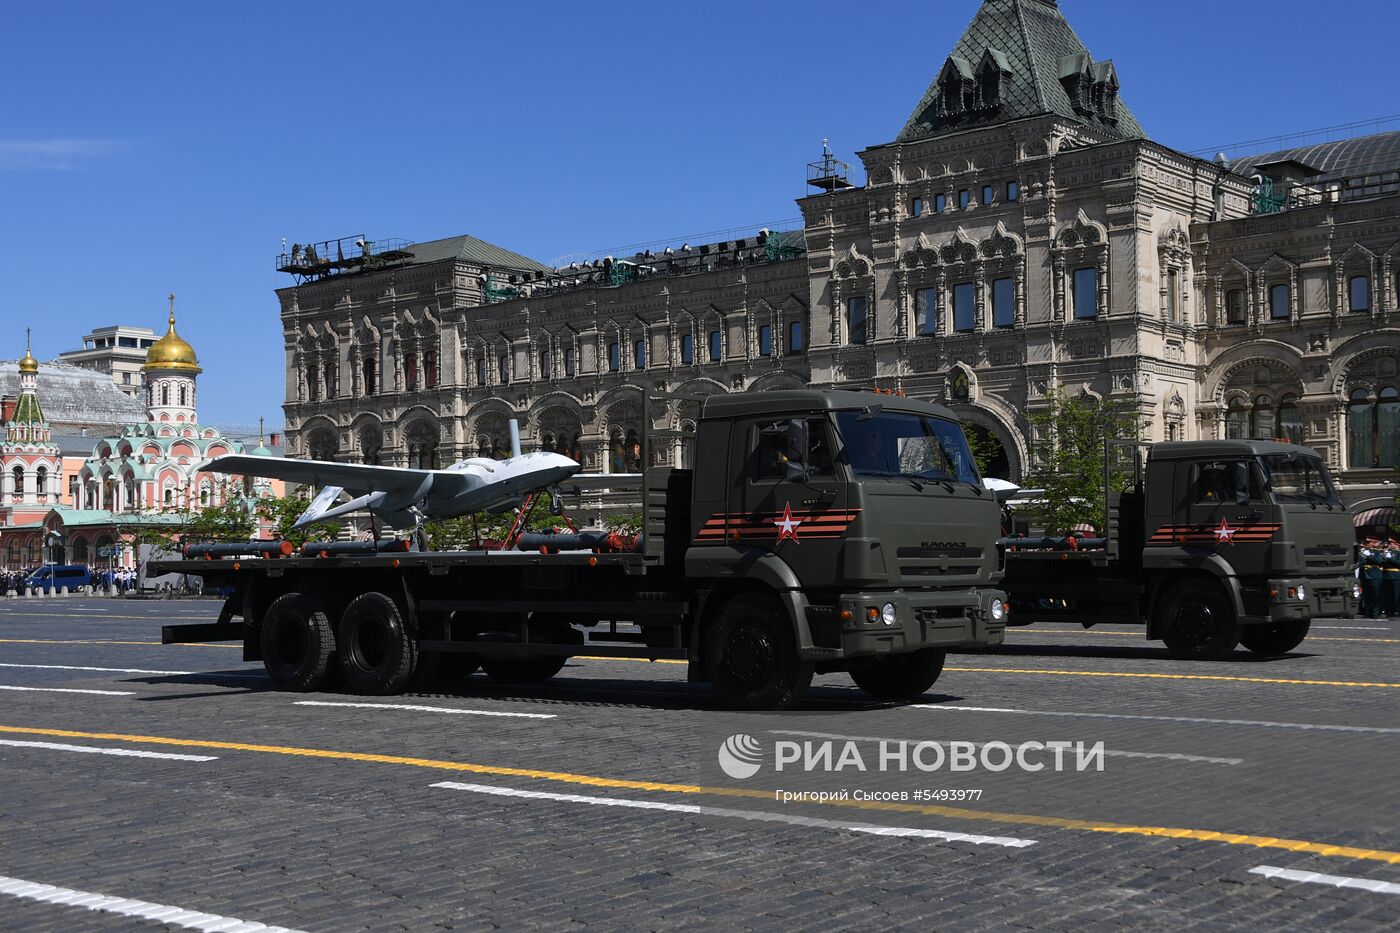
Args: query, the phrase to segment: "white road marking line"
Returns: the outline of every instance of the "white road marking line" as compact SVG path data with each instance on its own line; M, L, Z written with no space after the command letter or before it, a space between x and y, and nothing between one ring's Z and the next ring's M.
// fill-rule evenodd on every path
M179 926L207 933L300 933L287 928L143 901L82 891L8 877L0 876L0 893L19 898L63 906L82 907L89 910L157 921L164 924Z
M548 719L557 718L557 714L550 714L447 708L422 705L321 701L295 701L295 705L357 708L387 710L397 710L483 716L540 719Z
M1250 869L1249 873L1261 875L1268 878L1274 878L1305 883L1323 884L1340 888L1353 888L1378 893L1400 895L1400 883L1287 869L1264 865Z
M0 746L37 748L51 750L110 755L114 756L202 762L218 760L216 756L208 756L155 752L133 749L84 746L56 743L0 739Z
M1035 844L1036 840L971 834L875 824L822 819L770 812L666 803L656 801L553 793L447 781L436 783L431 787L502 796L647 810L655 810L700 815L725 817L765 822L779 822L793 825L895 837L925 838L1018 848L1024 848Z
M1391 631L1391 627L1361 626L1313 626L1314 629L1321 629L1341 631Z
M1205 756L1177 753L1155 752L1141 752L1105 749L1104 755L1113 757L1162 759L1201 763L1236 765L1243 763L1243 759ZM826 739L842 741L873 742L903 742L912 745L922 741L946 747L951 743L947 740L931 740L842 735L792 730L769 730L770 734ZM972 745L980 748L988 743L973 741Z
M143 674L156 675L192 675L198 672L163 670L128 669L100 667L36 664L0 663L0 667L7 668L40 669L81 671L94 672Z
M117 691L69 688L16 686L10 685L0 685L0 690L31 692L53 692L77 694L120 696L129 696L136 694L131 691Z
M902 708L924 710L978 712L1081 718L1174 722L1183 723L1230 725L1322 731L1391 734L1400 733L1400 728L1297 723L1235 719L1223 719L1132 714L1116 714L1102 713L952 706L928 704L916 704Z

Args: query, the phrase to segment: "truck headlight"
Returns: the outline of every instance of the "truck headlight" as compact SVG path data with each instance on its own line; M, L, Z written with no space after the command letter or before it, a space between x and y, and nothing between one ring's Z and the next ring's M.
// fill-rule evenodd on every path
M990 605L990 613L993 620L999 622L1003 621L1006 616L1006 607L1002 599L998 598L994 598Z
M1300 600L1304 600L1307 598L1305 586L1299 585L1297 588L1297 598Z
M881 607L881 616L884 623L889 626L895 625L897 620L896 611L894 604L887 602Z

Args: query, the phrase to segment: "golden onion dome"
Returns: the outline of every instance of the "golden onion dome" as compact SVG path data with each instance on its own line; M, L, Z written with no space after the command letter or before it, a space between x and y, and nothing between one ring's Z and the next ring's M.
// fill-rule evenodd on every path
M37 374L39 367L38 362L27 346L25 356L21 358L18 364L19 372L23 374Z
M168 332L148 349L144 370L172 370L183 371L197 374L201 372L194 349L191 345L178 335L175 329L175 319L172 294Z

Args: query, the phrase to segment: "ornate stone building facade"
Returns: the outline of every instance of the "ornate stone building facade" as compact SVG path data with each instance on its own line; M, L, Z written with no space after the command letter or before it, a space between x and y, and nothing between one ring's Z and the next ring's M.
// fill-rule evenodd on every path
M895 140L861 152L868 184L857 188L829 171L813 179L821 193L800 200L805 229L555 270L468 237L407 248L382 262L297 268L313 279L279 291L286 334L288 443L291 454L414 464L502 450L506 418L520 418L529 444L577 452L587 470L634 469L640 386L694 395L810 384L885 388L942 401L1002 442L1007 476L1023 476L1033 455L1028 418L1055 392L1123 399L1137 406L1154 441L1237 436L1286 437L1318 448L1342 475L1351 503L1394 497L1387 483L1400 463L1400 278L1400 137L1350 141L1231 162L1199 160L1149 140L1121 97L1117 68L1090 55L1053 0L986 0ZM684 464L693 400L658 410L656 426L675 432L657 460Z

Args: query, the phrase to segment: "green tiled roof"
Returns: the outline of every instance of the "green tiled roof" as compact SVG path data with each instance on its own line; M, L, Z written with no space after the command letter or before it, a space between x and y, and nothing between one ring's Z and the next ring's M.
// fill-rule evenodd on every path
M1003 78L1003 105L994 111L947 120L937 115L935 105L939 90L936 76L899 135L898 142L936 136L1048 114L1058 115L1123 138L1141 138L1146 135L1126 105L1118 101L1116 123L1107 123L1097 116L1077 113L1061 80L1062 63L1068 56L1089 56L1088 51L1053 0L986 0L951 53L956 69L965 75L968 68L976 69L990 50L996 63L1011 72ZM1091 65L1095 78L1106 78L1112 69L1108 61Z
M550 267L524 256L469 235L462 235L444 239L413 244L405 249L413 254L415 263L426 263L452 259L457 259L495 269L522 271L552 271Z
M13 422L19 424L43 424L44 418L37 394L30 392L26 392L19 397L13 417Z

